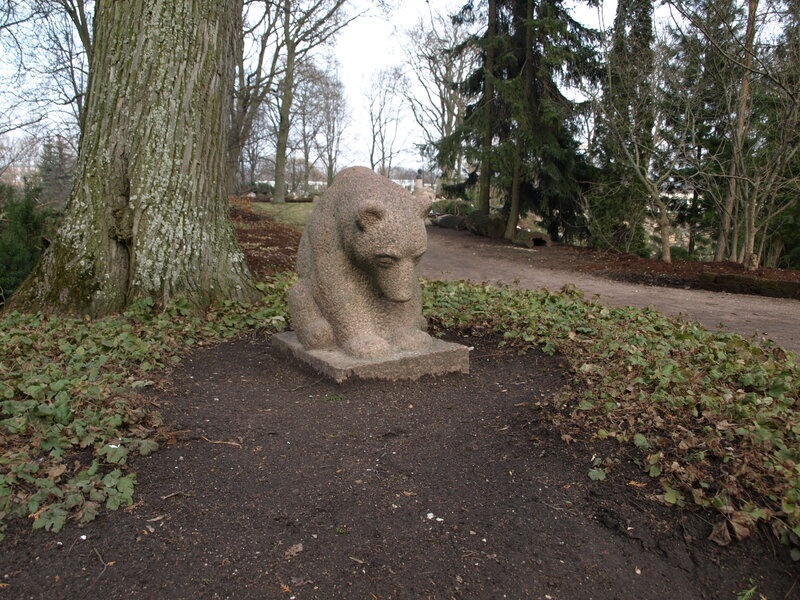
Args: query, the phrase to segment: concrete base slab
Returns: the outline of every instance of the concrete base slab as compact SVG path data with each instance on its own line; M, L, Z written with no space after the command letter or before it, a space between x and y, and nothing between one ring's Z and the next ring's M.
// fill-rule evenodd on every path
M272 345L281 352L311 366L317 371L340 383L350 378L390 380L410 379L415 380L425 375L440 375L450 373L469 373L469 349L465 346L433 338L430 347L415 351L404 351L378 359L359 359L337 350L305 350L293 331L273 335Z

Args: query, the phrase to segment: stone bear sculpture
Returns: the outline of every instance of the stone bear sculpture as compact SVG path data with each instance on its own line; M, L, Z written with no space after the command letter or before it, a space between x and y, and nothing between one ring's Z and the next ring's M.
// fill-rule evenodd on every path
M300 242L297 261L298 280L289 293L289 310L296 336L306 350L338 349L351 356L368 359L388 356L398 351L422 349L431 343L421 311L421 291L416 266L428 247L424 219L429 207L429 201L411 193L365 167L351 167L340 173L312 210Z

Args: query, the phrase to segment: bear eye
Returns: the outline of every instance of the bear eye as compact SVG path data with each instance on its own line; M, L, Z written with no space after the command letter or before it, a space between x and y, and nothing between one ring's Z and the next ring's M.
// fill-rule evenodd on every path
M397 258L392 256L387 255L377 256L377 265L382 268L389 268L394 266L397 262Z

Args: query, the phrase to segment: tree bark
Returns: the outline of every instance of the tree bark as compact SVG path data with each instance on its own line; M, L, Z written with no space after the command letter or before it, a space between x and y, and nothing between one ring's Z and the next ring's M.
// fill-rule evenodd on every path
M220 299L249 299L256 293L244 257L235 242L228 214L226 191L226 130L233 70L233 47L242 1L220 2L213 0L127 0L123 2L98 2L85 128L81 138L76 177L64 221L42 261L11 302L16 307L95 316L121 311L136 299L148 296L163 304L179 297L200 308Z
M491 164L491 158L493 135L494 78L495 62L495 39L497 31L497 7L496 0L488 0L488 20L486 38L487 43L484 70L484 95L483 100L485 112L483 127L482 152L479 179L479 188L478 209L488 212L490 208Z
M657 189L653 189L653 201L659 212L659 232L661 239L662 261L666 263L671 263L671 238L672 230L668 206L662 199Z
M290 118L294 92L295 46L294 41L288 41L285 75L282 85L279 112L279 120L276 143L275 166L275 186L273 202L278 203L285 202L286 187L285 183L288 140L289 136L291 123ZM287 6L287 21L289 15Z
M733 211L737 197L738 175L738 167L742 157L749 100L754 56L754 45L758 0L748 0L748 14L744 50L744 70L739 99L736 127L733 133L733 141L731 161L728 178L728 189L717 241L714 260L718 262L724 259L730 232Z
M514 162L511 191L511 199L508 219L506 223L506 227L504 235L505 239L513 241L519 220L520 208L521 174L521 166L522 161L521 157L517 155Z

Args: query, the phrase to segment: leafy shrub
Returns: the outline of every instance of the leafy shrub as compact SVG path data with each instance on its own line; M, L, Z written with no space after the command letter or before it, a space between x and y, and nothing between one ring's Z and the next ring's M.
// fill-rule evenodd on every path
M103 507L112 510L131 504L137 478L126 467L129 455L146 455L157 449L161 419L137 396L138 390L153 384L149 378L155 370L164 370L179 362L181 354L197 346L232 337L248 329L282 330L286 323L286 295L291 279L285 275L259 287L265 295L259 304L249 305L227 302L209 311L205 318L193 317L186 303L176 302L162 312L156 312L151 299L139 301L123 315L92 321L53 316L6 314L0 320L0 347L4 353L0 366L0 541L8 518L33 518L33 528L59 531L69 521L90 522Z
M670 250L671 258L674 260L697 260L697 256L691 253L686 249L680 246L671 246Z
M253 182L249 187L248 192L270 196L274 196L274 186L266 182Z
M448 214L458 216L465 216L472 212L474 208L471 203L461 199L442 199L434 202L431 208L433 211L439 214Z

